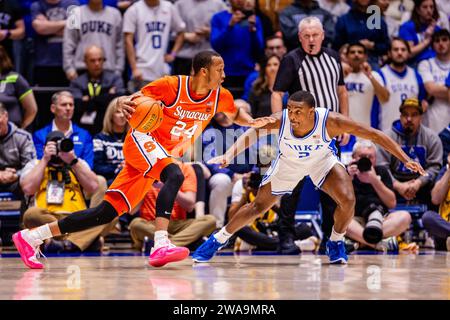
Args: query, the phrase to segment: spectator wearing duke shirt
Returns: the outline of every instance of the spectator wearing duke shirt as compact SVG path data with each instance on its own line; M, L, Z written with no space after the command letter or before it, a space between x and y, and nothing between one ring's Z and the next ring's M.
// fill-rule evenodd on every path
M349 45L346 55L351 72L345 76L344 81L348 92L349 100L349 116L354 120L365 124L369 126L371 125L371 109L373 102L375 96L383 103L389 100L389 93L387 89L383 87L383 80L378 72L373 71L367 60L367 52L365 46L358 42Z
M121 75L119 75L112 71L104 70L105 55L103 49L97 46L93 45L86 48L84 59L87 69L87 71L71 82L70 86L72 90L77 106L76 118L80 123L82 127L88 130L91 134L95 134L99 132L101 127L106 109L110 101L115 97L119 95L123 95L125 91Z
M125 137L129 128L128 123L121 110L117 109L117 98L110 102L106 110L103 122L103 127L102 131L94 137L94 171L98 174L102 176L107 180L107 184L110 185L125 163L122 149Z
M406 98L418 98L422 105L422 109L425 111L427 104L424 99L426 94L422 78L416 70L406 65L411 52L408 42L400 38L394 38L391 43L388 53L390 63L385 65L378 71L383 80L383 85L389 92L389 99L385 101L379 100L379 104L375 104L373 112L374 116L372 124L376 127L385 132L391 128L394 121L398 120L400 116L399 107Z
M450 68L450 35L449 31L445 29L441 29L433 34L432 39L432 48L436 53L436 57L424 60L419 63L418 70L423 79L424 85L429 97L430 104L423 116L423 124L438 134L450 124L450 103L448 93L448 89L445 85L445 80L449 74Z
M68 17L68 7L80 4L75 0L40 0L32 3L31 8L31 15L33 28L37 34L35 38L34 73L34 84L41 86L67 86L68 82L62 67L63 63L62 50L63 36L66 25L66 21Z
M71 81L77 78L79 72L86 69L84 58L84 54L87 47L94 44L102 48L105 53L105 62L104 66L105 70L113 71L120 75L123 71L124 67L124 48L122 30L122 18L119 10L108 6L104 6L102 0L89 0L89 4L81 6L73 11L73 18L68 20L67 26L64 30L63 47L63 67L67 77Z
M441 142L437 134L436 134L421 123L422 119L423 109L417 98L411 98L403 101L400 107L400 120L395 121L392 127L386 134L399 144L407 155L412 159L420 163L427 173L425 176L420 176L404 167L405 166L383 149L378 150L377 160L380 166L385 166L390 172L393 178L393 187L396 193L398 202L417 202L432 207L430 194L436 177L442 165L442 155L443 151Z
M254 71L256 61L263 51L264 47L263 31L260 19L254 13L254 1L234 0L230 0L231 7L231 11L226 10L218 13L213 16L211 22L211 44L213 49L220 53L224 60L226 77L224 87L243 88L247 76ZM244 14L245 11L248 15Z
M129 91L137 91L146 84L170 73L170 68L169 63L173 62L183 43L184 31L186 26L175 7L172 3L164 0L143 0L132 5L125 13L123 31L125 35L125 42L127 58L131 68L132 74L132 78L129 84ZM170 40L171 32L176 32L177 36L169 54L167 53Z

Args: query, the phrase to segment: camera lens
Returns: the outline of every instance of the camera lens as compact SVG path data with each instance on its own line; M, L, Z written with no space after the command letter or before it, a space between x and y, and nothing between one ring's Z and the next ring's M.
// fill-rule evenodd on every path
M383 224L383 209L378 207L374 205L368 207L373 209L368 216L367 221L365 228L363 232L363 237L366 242L371 244L375 244L381 241L383 237L383 228L382 230Z
M74 146L74 145L71 139L65 138L59 141L59 151L65 152L69 152L73 150Z
M369 171L371 170L372 164L370 160L366 157L361 157L357 162L357 167L360 172L364 172Z

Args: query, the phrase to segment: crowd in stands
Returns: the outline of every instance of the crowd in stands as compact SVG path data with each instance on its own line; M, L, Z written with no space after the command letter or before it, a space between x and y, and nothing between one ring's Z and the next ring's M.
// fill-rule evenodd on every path
M278 70L287 52L300 48L298 24L304 17L319 17L325 32L324 46L337 52L348 98L349 116L357 121L381 130L394 139L411 158L421 163L428 175L419 177L385 151L366 141L351 138L348 145L341 144L342 157L352 178L357 197L355 217L346 235L360 246L386 251L398 246L396 241L412 224L412 216L407 210L395 210L398 204L422 204L427 208L422 217L423 225L436 249L450 250L450 5L444 0L159 0L1 0L0 5L0 193L10 193L22 201L20 222L22 227L31 228L57 220L72 212L99 204L107 188L124 164L122 145L129 127L124 115L116 107L116 98L139 90L146 84L163 76L177 74L190 75L191 60L197 52L213 49L224 58L226 79L223 85L233 93L237 107L255 117L270 116L273 89ZM278 151L269 147L273 138L252 147L241 157L242 163L223 168L205 163L209 158L223 153L247 128L234 124L223 114L217 114L201 137L202 152L180 162L185 181L177 196L169 231L172 244L194 247L217 228L221 228L236 210L254 199L259 180ZM45 242L43 252L78 252L88 250L101 251L104 236L119 225L129 230L133 246L139 250L148 248L154 234L155 200L162 182L156 182L132 217ZM234 249L250 248L278 250L277 205L259 219L238 233ZM383 240L376 244L368 243L363 236L368 198L374 200L383 214ZM309 225L297 226L295 244L303 251L312 251L318 248L318 236ZM364 157L371 161L372 168L365 173L359 170L355 162ZM283 99L284 107L289 95L285 93Z

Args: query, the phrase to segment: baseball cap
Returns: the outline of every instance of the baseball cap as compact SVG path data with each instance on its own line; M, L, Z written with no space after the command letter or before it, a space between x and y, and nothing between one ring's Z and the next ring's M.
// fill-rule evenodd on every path
M417 109L420 113L421 114L423 114L423 109L420 102L417 98L406 98L402 103L399 109L401 113L405 108L410 107L412 107Z

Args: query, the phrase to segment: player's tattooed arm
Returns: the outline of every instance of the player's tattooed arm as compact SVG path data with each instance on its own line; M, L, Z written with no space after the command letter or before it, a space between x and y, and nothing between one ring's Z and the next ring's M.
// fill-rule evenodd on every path
M405 164L407 168L422 175L426 174L424 170L419 163L415 162L407 156L405 152L401 148L394 140L379 130L373 128L361 123L356 122L349 118L338 113L330 112L327 120L326 127L328 133L331 137L335 137L344 133L349 133L361 138L370 140L379 145L385 149Z
M262 127L258 128L251 128L247 130L244 134L240 136L234 144L222 155L213 158L208 161L209 164L219 164L223 167L225 167L232 163L233 159L242 152L257 142L259 138L273 133L277 133L279 128L280 129L282 112L279 112L272 115L273 121L268 123Z

